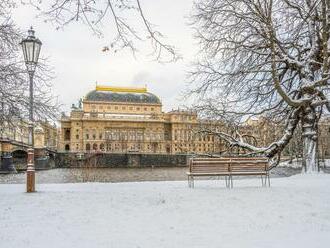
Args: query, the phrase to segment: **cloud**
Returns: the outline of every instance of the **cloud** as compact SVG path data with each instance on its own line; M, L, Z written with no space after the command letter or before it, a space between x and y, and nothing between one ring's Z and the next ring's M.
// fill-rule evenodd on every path
M148 85L148 83L150 80L150 74L146 71L140 71L134 75L131 81L131 84L134 86L141 86Z

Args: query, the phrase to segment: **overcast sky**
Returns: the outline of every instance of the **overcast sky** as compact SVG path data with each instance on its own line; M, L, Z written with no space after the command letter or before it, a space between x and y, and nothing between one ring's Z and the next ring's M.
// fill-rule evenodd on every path
M90 90L95 89L95 83L122 86L142 86L147 85L149 91L159 96L163 104L163 108L166 112L183 104L180 96L185 87L185 79L189 64L196 53L196 46L192 36L192 29L187 25L188 21L187 17L192 10L192 0L171 1L167 0L140 0L146 16L153 23L157 25L159 30L167 36L167 42L175 45L184 58L176 63L163 64L153 61L153 58L147 55L151 48L145 43L135 59L129 50L116 52L102 52L102 48L111 41L113 27L105 27L105 38L101 39L94 36L86 26L74 23L58 31L50 24L44 23L42 18L36 18L36 13L31 7L21 6L13 11L13 19L22 30L27 30L31 24L34 28L37 36L43 43L41 56L48 57L55 70L54 91L64 106L64 110L68 111L71 104L76 102Z

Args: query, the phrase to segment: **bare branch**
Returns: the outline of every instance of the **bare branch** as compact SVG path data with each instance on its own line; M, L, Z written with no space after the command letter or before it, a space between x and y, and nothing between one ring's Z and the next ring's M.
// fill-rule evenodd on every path
M106 47L106 51L112 51L116 53L118 50L127 48L131 50L134 55L138 50L138 44L145 41L150 41L151 45L151 53L156 60L160 62L172 62L182 58L173 46L166 43L163 34L159 31L154 29L152 24L147 18L141 6L140 0L110 0L102 1L62 0L53 0L48 3L42 3L38 0L25 0L40 12L40 16L44 17L46 22L50 22L57 25L57 29L62 28L74 22L81 22L89 27L93 33L99 37L104 37L105 27L113 26L116 32L115 36L111 38L110 44Z

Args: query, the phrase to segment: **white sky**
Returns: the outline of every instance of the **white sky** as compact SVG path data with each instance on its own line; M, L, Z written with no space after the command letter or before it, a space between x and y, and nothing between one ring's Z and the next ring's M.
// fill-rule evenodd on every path
M150 48L147 42L135 59L129 50L116 52L101 52L104 45L108 45L113 37L110 26L105 28L105 38L101 39L94 37L88 27L81 24L72 24L58 31L50 24L46 23L40 18L36 18L36 12L29 6L20 6L13 11L13 19L22 30L27 30L32 25L36 32L36 36L43 42L41 57L48 57L52 66L54 66L56 77L53 83L55 93L63 105L63 110L68 111L71 104L76 102L90 90L94 90L96 81L100 84L123 86L142 86L147 85L149 91L159 96L163 103L163 108L166 112L183 104L180 96L186 85L186 71L197 50L192 37L192 29L187 24L187 18L192 8L192 0L181 0L177 1L169 0L141 0L145 15L152 23L157 25L159 30L167 36L168 43L175 45L179 52L183 55L183 59L175 63L167 64L160 64L147 55Z

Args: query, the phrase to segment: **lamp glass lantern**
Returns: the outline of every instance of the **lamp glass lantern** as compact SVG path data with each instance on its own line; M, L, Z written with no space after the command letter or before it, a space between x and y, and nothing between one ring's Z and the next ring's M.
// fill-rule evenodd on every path
M27 67L27 69L29 73L33 73L35 70L36 66L38 62L40 52L42 43L39 39L35 37L35 32L32 27L31 27L28 32L28 37L22 40L20 44L21 44L23 52L25 63Z

